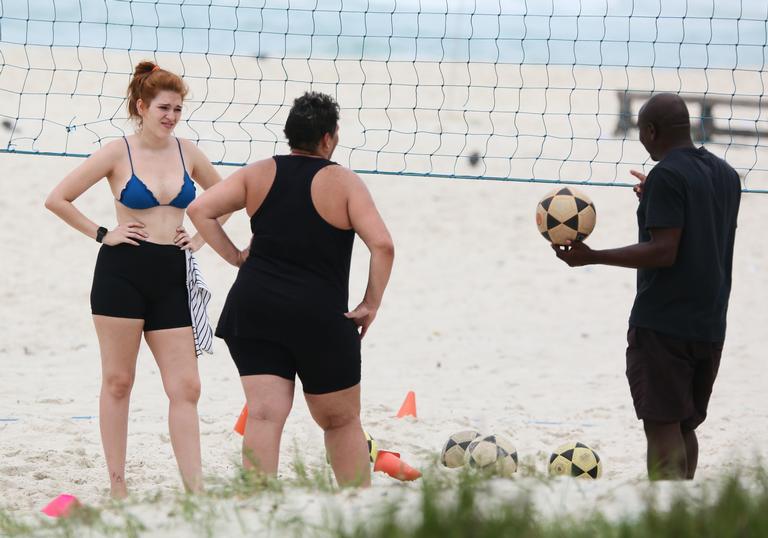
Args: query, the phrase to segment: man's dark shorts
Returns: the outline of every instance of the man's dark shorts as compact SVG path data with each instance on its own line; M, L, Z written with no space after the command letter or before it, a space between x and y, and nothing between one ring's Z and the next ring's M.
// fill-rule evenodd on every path
M719 366L723 343L716 343L684 340L640 327L630 327L627 336L626 373L638 419L664 423L680 422L683 431L692 431L705 420L710 397Z

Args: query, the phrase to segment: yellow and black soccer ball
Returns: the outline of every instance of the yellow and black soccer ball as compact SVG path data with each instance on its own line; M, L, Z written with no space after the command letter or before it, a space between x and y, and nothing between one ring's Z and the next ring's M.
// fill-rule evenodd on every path
M555 452L551 454L549 462L549 475L554 476L562 475L590 479L596 479L600 477L602 473L602 467L599 455L592 449L588 446L579 442L574 443L570 443L560 446Z
M442 450L440 460L443 465L450 468L455 468L463 466L465 462L464 458L466 449L472 441L481 436L479 432L472 430L465 430L453 434L449 437Z
M371 463L375 462L378 455L378 447L376 441L367 431L363 431L366 439ZM326 451L326 462L330 464L330 457Z
M365 436L367 441L367 445L371 462L373 463L376 461L378 453L378 449L376 441L368 433L364 431Z
M536 221L538 229L545 239L556 245L565 245L567 240L576 241L582 241L588 237L594 228L596 220L596 209L590 198L581 192L570 187L562 187L546 194L537 205L536 214Z
M517 470L518 462L518 456L516 450L510 439L500 435L488 435L474 439L468 446L465 452L465 464L472 468L504 476L510 476Z

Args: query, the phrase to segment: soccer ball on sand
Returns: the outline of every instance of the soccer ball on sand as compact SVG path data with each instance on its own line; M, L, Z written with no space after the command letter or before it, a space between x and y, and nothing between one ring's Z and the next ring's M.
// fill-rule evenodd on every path
M376 441L367 431L363 431L367 442L367 446L371 463L375 463L378 455L378 447ZM326 451L326 462L330 464L330 457Z
M466 430L452 434L445 444L442 450L440 460L443 465L450 468L456 468L464 465L465 452L470 443L482 435L478 432L473 430Z
M596 479L601 476L602 468L599 456L596 452L586 445L578 442L563 445L557 448L555 452L551 454L549 464L549 474L554 476L557 475L563 475L589 479Z
M517 452L512 443L508 438L500 435L490 435L482 437L478 437L469 444L465 452L465 463L471 467L485 471L489 471L504 476L511 476L517 469L518 459Z

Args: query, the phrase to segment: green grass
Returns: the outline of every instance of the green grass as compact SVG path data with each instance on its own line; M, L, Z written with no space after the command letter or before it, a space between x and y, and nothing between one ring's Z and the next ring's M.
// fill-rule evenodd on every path
M768 481L762 470L757 477L757 486L755 491L748 490L737 477L728 478L712 498L692 499L681 496L676 497L668 510L662 511L651 505L634 521L617 524L614 532L605 536L617 536L630 538L652 536L660 538L687 537L718 538L741 537L761 537L768 536Z
M350 497L340 497L327 467L311 470L296 460L293 478L280 481L240 470L232 478L207 481L208 489L204 495L163 495L158 493L124 502L110 502L99 508L84 506L77 509L68 518L52 520L39 516L19 516L0 510L0 537L65 537L108 536L138 538L152 530L155 535L178 529L185 535L207 537L227 536L231 534L250 535L267 528L269 536L316 536L326 538L501 538L510 537L533 538L746 538L768 536L768 475L763 471L756 471L743 479L734 475L697 494L691 494L681 487L664 506L654 495L655 486L649 486L645 505L630 519L611 521L598 512L585 514L581 518L547 519L538 515L526 488L546 487L546 478L518 481L513 494L493 495L499 485L480 475L464 472L457 476L438 472L427 473L417 490L395 486L385 492L383 505L371 515L363 515L343 503ZM321 519L305 517L302 511L287 512L283 506L298 491L333 500L338 508ZM160 528L147 528L146 513L154 522L160 511ZM401 507L405 497L411 500L412 506Z
M0 509L0 536L7 536L11 537L28 535L32 529L29 525L19 521L10 514Z
M81 506L73 509L69 517L52 520L44 519L40 516L35 520L35 524L19 521L6 512L0 511L0 537L10 537L45 536L69 538L81 538L84 534L84 530L88 528L88 535L103 536L117 536L129 538L138 538L146 528L139 520L128 511L120 510L103 510L85 506Z
M451 500L427 481L423 484L418 515L413 522L404 523L394 506L389 506L372 522L357 522L352 530L344 530L341 524L331 536L341 538L536 538L747 538L768 536L768 481L764 472L758 471L756 481L749 480L750 486L736 476L728 477L713 495L704 494L699 498L688 497L681 489L674 497L667 510L659 509L653 495L646 500L646 504L637 517L616 522L609 521L598 512L581 519L547 520L536 516L534 508L523 493L512 503L485 510L479 501L486 492L487 484L468 474L463 474L458 485L458 494Z

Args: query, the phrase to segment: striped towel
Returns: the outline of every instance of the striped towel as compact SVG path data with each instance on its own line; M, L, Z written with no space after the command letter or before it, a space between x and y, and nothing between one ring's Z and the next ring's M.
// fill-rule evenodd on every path
M204 280L196 259L191 251L185 249L186 257L186 281L196 354L198 358L203 352L212 353L213 331L208 318L207 309L211 294Z

